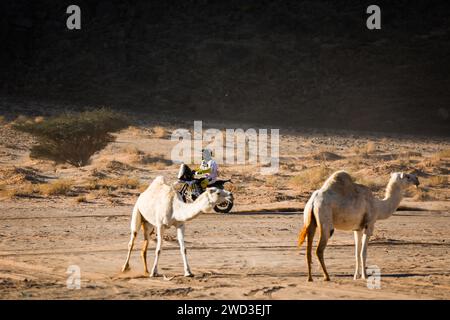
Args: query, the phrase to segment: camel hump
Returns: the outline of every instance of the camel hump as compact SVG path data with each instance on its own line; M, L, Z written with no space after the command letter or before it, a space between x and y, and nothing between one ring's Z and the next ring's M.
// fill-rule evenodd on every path
M153 192L161 190L164 190L168 188L170 189L170 188L167 184L164 177L162 176L157 176L150 184L148 188L147 187L146 192Z
M331 190L341 195L346 196L350 196L356 193L357 189L355 184L351 176L345 171L337 171L330 176L325 182L322 188L324 190Z
M153 180L152 184L159 185L166 184L166 182L164 176L158 176Z

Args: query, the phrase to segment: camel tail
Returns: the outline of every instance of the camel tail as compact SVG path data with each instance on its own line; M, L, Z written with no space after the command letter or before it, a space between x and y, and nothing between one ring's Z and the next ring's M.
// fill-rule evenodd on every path
M301 247L303 243L306 238L308 231L308 227L310 226L304 226L299 233L298 240L298 247Z
M307 223L305 223L303 227L300 231L298 237L298 247L301 247L306 238L307 237L310 225L314 222L315 218L313 212L315 194L314 193L310 200L305 206L304 215L308 215Z

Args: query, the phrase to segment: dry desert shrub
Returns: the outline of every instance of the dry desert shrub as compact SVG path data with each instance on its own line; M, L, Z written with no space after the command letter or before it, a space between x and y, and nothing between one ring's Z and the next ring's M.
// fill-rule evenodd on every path
M130 135L138 137L139 136L144 136L144 130L138 127L134 126L129 126L131 127L128 127L127 131Z
M38 189L39 193L46 196L63 195L69 195L71 192L72 188L74 184L73 180L69 179L59 179L52 182L38 185Z
M76 203L84 203L88 202L86 196L84 195L80 195L76 197L75 200Z
M19 115L13 120L12 124L15 125L20 124L31 123L35 122L28 116L24 115Z
M166 138L168 134L166 129L164 127L160 126L156 126L152 128L152 136L155 138L161 139Z
M375 152L376 150L376 146L374 142L373 141L369 141L369 143L368 141L365 147L365 151L367 154L371 154Z
M34 122L37 123L41 123L46 119L42 116L37 116L34 118Z
M30 155L32 158L52 160L58 163L68 163L75 166L84 166L88 164L91 156L96 152L102 149L109 143L116 139L111 133L118 131L128 126L129 120L122 114L103 108L95 110L76 113L68 113L46 119L42 119L40 122L16 119L14 123L13 128L19 131L28 133L34 136L37 140L37 144L32 147Z

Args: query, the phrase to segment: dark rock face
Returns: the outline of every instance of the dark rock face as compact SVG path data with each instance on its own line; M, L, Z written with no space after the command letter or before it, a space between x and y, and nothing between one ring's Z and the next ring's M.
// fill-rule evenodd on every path
M192 119L219 119L262 123L275 126L307 126L415 133L448 134L450 130L450 58L450 11L447 2L413 2L404 0L378 3L382 12L382 30L370 31L365 27L369 2L361 1L346 4L335 1L161 1L139 1L129 6L122 1L78 1L82 14L82 30L74 31L66 30L66 8L70 3L62 1L18 1L1 2L0 94L70 102L75 104L108 105L119 108L147 111L156 117L159 113L183 114Z

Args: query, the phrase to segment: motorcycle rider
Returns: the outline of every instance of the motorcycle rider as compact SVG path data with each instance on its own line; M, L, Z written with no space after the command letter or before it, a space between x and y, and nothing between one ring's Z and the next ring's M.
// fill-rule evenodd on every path
M200 166L196 171L195 174L200 175L204 175L204 177L198 180L200 185L203 190L209 185L214 183L217 179L218 175L218 166L216 162L212 157L212 151L209 149L202 149L202 162Z

